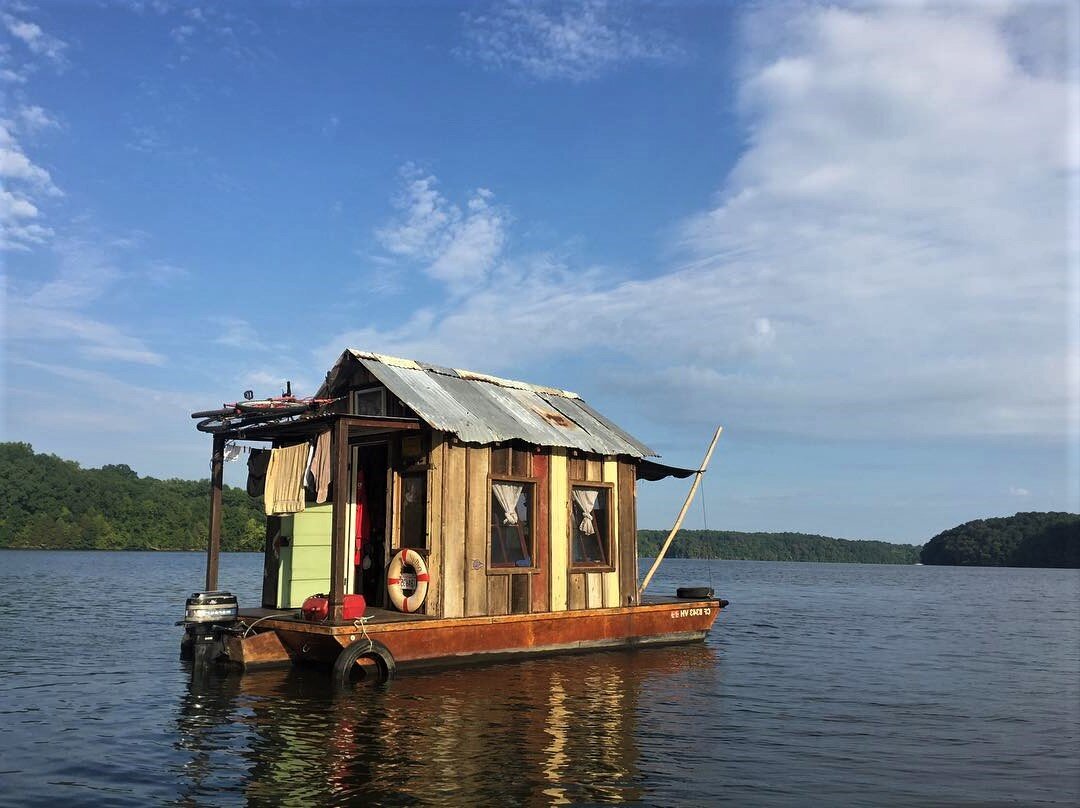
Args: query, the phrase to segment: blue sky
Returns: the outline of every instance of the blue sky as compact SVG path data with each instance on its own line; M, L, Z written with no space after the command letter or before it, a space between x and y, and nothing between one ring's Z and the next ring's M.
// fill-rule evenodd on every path
M0 211L3 271L3 436L92 466L119 461L153 477L204 477L209 447L187 413L237 399L246 387L270 396L289 378L299 393L311 393L343 347L356 347L573 389L674 463L695 466L717 422L726 428L690 527L796 531L919 542L958 522L1024 510L1080 510L1077 186L1077 16L1075 4L873 5L651 3L6 3L0 4ZM686 483L641 485L640 525L661 529L675 517Z

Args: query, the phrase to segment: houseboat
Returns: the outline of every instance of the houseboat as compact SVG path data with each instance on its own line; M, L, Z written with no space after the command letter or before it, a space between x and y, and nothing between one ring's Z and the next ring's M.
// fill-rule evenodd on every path
M313 662L328 665L342 685L361 675L391 676L398 668L457 664L502 657L702 640L726 603L706 588L680 590L669 597L642 597L637 558L636 484L672 476L699 480L703 469L683 469L659 463L653 451L590 407L576 393L352 349L343 352L312 399L244 400L194 415L200 430L212 434L210 519L205 588L188 599L181 654L200 665L224 661L242 667ZM262 496L267 516L262 604L242 609L231 594L217 589L224 459L242 449L248 454L248 494Z

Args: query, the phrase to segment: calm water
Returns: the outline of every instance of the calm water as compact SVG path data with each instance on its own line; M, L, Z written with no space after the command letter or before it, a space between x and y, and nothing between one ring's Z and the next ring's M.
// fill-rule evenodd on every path
M710 583L732 602L705 645L555 658L401 677L384 687L335 697L316 670L228 676L194 686L177 656L183 600L202 580L202 557L196 554L0 552L0 803L81 805L592 804L631 802L648 805L873 805L1076 804L1080 793L1080 571L899 567L733 562L667 562L654 585L658 593L689 582ZM261 558L252 554L224 556L221 581L252 605L260 588Z

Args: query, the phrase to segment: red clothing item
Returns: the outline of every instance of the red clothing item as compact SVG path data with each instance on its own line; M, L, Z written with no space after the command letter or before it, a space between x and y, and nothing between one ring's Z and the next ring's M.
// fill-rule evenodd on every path
M355 499L356 505L355 541L354 564L359 567L362 562L362 549L364 544L370 540L371 531L370 516L367 506L364 471L360 469L357 474L357 482Z

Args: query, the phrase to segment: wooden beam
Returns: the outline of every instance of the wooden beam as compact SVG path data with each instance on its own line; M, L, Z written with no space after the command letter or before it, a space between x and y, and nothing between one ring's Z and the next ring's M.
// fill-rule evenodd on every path
M331 622L342 622L346 579L345 561L349 540L349 477L348 473L349 447L348 438L349 426L345 417L334 420L331 452L333 471L332 483L333 493L331 557L331 568L328 617Z
M220 548L224 451L226 440L224 435L214 435L211 462L211 490L205 585L207 591L217 590Z

